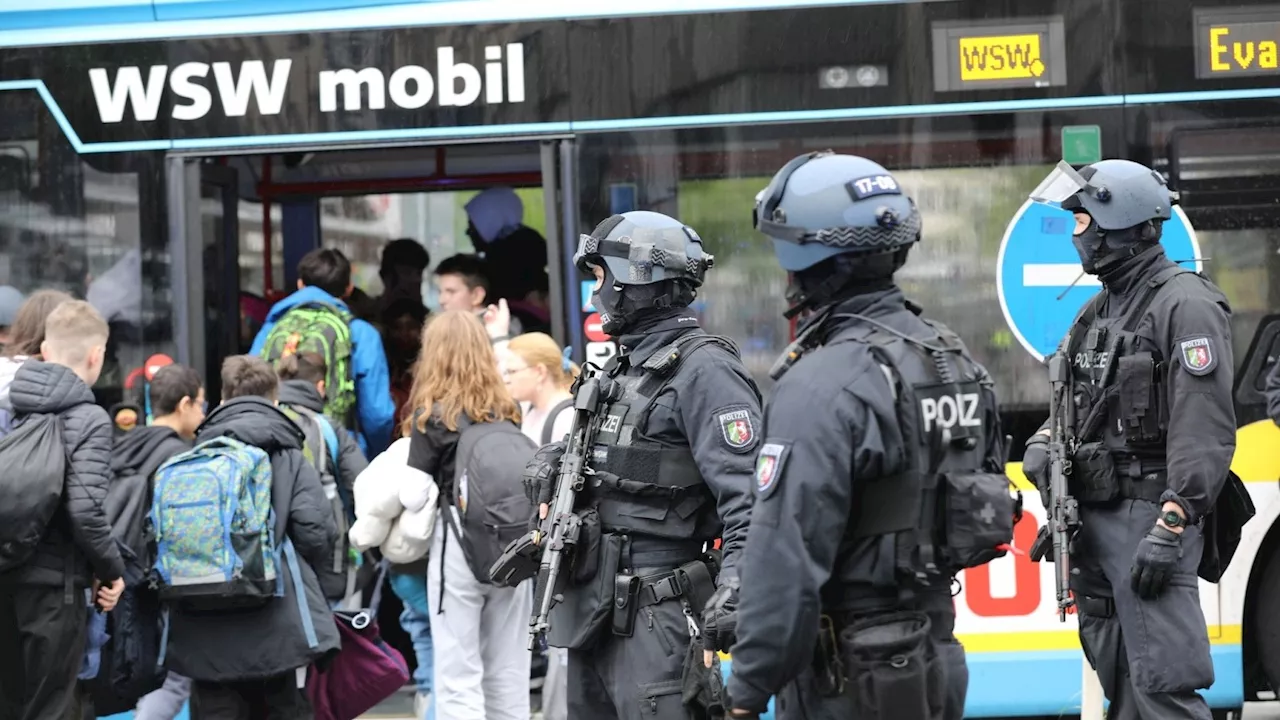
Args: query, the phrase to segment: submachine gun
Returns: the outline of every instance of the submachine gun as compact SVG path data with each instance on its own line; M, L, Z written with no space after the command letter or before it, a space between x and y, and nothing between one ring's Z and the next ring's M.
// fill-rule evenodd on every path
M1070 553L1080 522L1078 501L1069 494L1068 481L1072 471L1072 460L1078 440L1073 436L1074 422L1074 400L1071 396L1069 359L1063 352L1057 352L1049 358L1048 364L1051 387L1048 452L1049 458L1049 502L1046 508L1047 524L1032 549L1031 556L1034 561L1040 562L1051 549L1055 566L1055 584L1060 621L1065 622L1068 609L1076 603L1070 592Z
M512 587L535 576L533 613L530 620L529 650L538 647L549 628L549 612L561 599L562 574L578 545L582 524L581 516L575 512L575 503L589 475L594 474L585 461L594 444L596 429L595 416L603 400L600 379L603 375L597 371L588 378L584 377L575 395L573 419L567 438L565 451L561 459L553 495L546 518L537 529L511 543L490 570L490 576L498 585Z

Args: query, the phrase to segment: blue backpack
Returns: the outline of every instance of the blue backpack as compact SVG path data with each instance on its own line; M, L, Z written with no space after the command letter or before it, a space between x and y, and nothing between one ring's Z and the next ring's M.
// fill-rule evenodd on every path
M155 556L153 570L162 600L180 600L189 605L211 609L253 606L283 594L283 578L279 572L272 493L271 460L266 452L230 437L217 437L170 459L157 470L149 519L154 534Z

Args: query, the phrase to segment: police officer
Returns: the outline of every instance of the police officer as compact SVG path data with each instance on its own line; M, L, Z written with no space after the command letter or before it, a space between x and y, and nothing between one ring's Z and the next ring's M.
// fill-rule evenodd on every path
M695 702L687 709L682 699L682 682L708 698L718 677L703 668L702 617L729 614L723 599L711 611L712 595L731 596L750 513L752 466L759 443L760 395L731 342L705 333L689 306L713 261L693 229L663 214L639 211L612 216L580 240L574 264L597 280L592 302L600 314L603 330L619 342L619 353L601 370L604 404L596 416L596 443L588 459L591 477L577 503L585 525L580 550L597 549L587 563L575 557L574 567L586 566L552 611L548 644L568 648L569 717L597 720L703 717L704 707ZM543 502L563 445L543 447L533 465L546 468L533 480ZM722 562L706 549L716 537L722 537Z
M1232 399L1233 364L1229 306L1223 294L1205 278L1170 261L1158 241L1175 199L1158 173L1138 163L1106 159L1077 171L1062 162L1031 195L1034 200L1059 204L1075 216L1073 240L1085 272L1100 278L1103 288L1085 307L1060 347L1070 362L1072 390L1063 404L1075 435L1069 488L1080 505L1081 526L1072 551L1072 590L1077 604L1081 641L1111 703L1108 717L1123 720L1210 720L1210 710L1195 690L1211 686L1214 676L1196 576L1204 545L1200 526L1223 486L1233 454L1236 428ZM1042 489L1047 485L1047 426L1028 441L1023 468Z
M893 280L921 233L921 215L890 173L869 159L824 151L797 157L781 169L756 200L755 227L772 239L781 268L794 274L786 317L804 317L796 339L771 373L782 373L767 406L764 440L756 464L752 526L740 565L741 584L729 695L734 717L756 717L776 693L778 717L812 720L957 720L962 717L968 677L963 648L953 636L955 615L951 591L954 573L1004 554L995 547L1010 542L1015 506L1006 476L997 404L989 377L950 330L923 317Z

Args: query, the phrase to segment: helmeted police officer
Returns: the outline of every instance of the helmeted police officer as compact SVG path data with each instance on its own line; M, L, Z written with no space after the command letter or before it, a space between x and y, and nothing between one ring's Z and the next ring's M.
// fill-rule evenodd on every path
M704 718L705 707L685 707L681 688L701 687L711 694L710 672L703 669L702 617L730 614L738 557L746 536L751 504L751 477L761 420L759 392L730 341L704 333L689 306L713 261L693 229L663 214L639 211L612 216L580 240L574 264L597 279L592 302L601 316L603 330L618 340L621 351L600 370L603 404L596 416L595 444L587 459L591 473L577 504L585 526L579 552L594 551L584 576L578 573L552 612L548 645L569 648L569 715L576 719ZM563 449L553 444L538 452L550 470ZM722 561L707 549L715 538L722 537Z
M797 157L780 170L756 201L755 226L772 240L782 268L794 274L787 317L805 316L796 340L779 361L773 374L783 373L767 405L764 441L757 459L751 532L740 563L741 589L728 695L735 717L754 717L776 693L779 718L886 720L960 719L969 679L963 649L953 635L955 615L951 591L954 573L1002 555L1011 537L1016 509L1003 468L1004 446L991 379L950 329L925 319L893 281L921 233L921 217L889 171L869 160L827 151Z
M1074 416L1070 490L1080 505L1080 529L1073 548L1071 588L1077 604L1081 641L1111 703L1108 717L1123 720L1210 719L1210 710L1195 690L1210 687L1214 677L1205 623L1198 596L1197 571L1205 545L1199 525L1213 506L1228 475L1236 434L1232 394L1233 362L1227 298L1210 281L1168 259L1158 239L1176 199L1158 172L1127 160L1105 160L1076 171L1063 162L1032 192L1032 200L1060 205L1075 216L1073 240L1085 272L1099 277L1104 288L1084 307L1060 348L1071 365L1072 389L1064 417ZM1047 487L1047 426L1028 441L1023 470L1042 488Z

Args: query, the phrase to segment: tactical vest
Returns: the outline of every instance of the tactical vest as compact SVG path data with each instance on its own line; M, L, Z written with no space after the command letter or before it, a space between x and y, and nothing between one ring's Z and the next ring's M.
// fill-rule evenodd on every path
M718 344L737 355L737 348L726 338L703 334L687 334L658 351L639 367L631 367L614 359L603 370L615 387L607 394L615 399L602 406L595 419L597 436L588 462L594 473L584 489L586 503L597 508L603 532L626 532L676 540L711 540L720 534L721 526L711 492L703 480L687 441L675 445L648 437L648 421L656 400L674 379L685 359L705 345Z
M1156 345L1135 332L1163 283L1191 270L1175 266L1159 271L1141 287L1142 294L1122 316L1101 319L1097 316L1109 295L1105 289L1093 297L1077 318L1064 342L1072 370L1071 421L1079 448L1073 468L1073 492L1084 502L1104 502L1119 497L1158 501L1165 488L1165 445L1169 413L1165 383L1168 359ZM1105 476L1114 471L1115 481L1108 486Z
M926 340L911 339L872 319L854 315L863 321L830 343L858 342L866 345L892 387L902 442L901 471L891 476L855 479L854 515L846 540L855 545L872 540L879 556L873 585L882 589L946 588L960 569L977 566L1003 555L1012 539L1012 527L1021 505L1011 494L1009 481L1001 468L987 464L989 434L999 431L986 420L998 416L989 376L981 366L968 357L959 338L945 327L924 319L937 335Z

